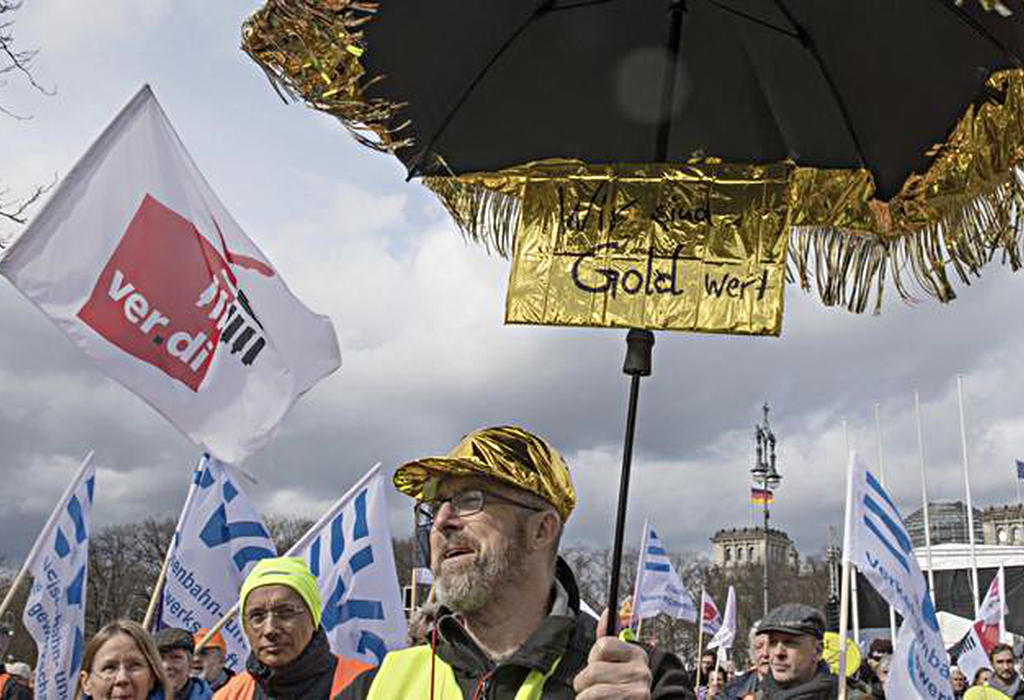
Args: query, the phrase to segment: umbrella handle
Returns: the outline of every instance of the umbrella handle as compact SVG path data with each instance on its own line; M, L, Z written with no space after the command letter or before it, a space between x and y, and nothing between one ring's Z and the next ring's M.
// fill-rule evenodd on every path
M608 635L615 636L618 631L618 606L619 582L630 476L640 382L641 378L651 374L651 354L654 343L654 335L650 330L632 329L627 334L627 352L623 368L623 372L631 376L631 384L625 433L618 503L612 557L608 601Z

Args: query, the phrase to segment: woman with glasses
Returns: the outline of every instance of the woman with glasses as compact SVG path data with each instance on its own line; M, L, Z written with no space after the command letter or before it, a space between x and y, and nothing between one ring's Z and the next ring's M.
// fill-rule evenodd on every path
M215 700L329 700L342 691L356 675L371 667L366 663L332 654L321 621L322 606L317 582L303 559L290 557L262 559L247 576L240 593L242 627L252 651L243 672L235 676L214 695Z
M74 697L95 700L163 700L171 697L170 688L163 671L159 654L152 639L140 625L132 621L120 620L106 625L89 641L84 650L80 675Z

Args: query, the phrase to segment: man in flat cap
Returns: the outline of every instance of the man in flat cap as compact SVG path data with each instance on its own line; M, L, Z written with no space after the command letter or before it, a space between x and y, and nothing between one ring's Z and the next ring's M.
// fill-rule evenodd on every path
M154 642L160 654L164 671L173 693L173 700L209 700L213 693L204 679L190 677L190 668L194 651L193 635L186 630L179 628L163 628L154 635Z
M790 603L776 607L763 618L758 627L759 632L768 636L767 647L771 672L764 678L760 688L754 694L746 696L755 700L791 699L796 700L829 700L838 696L838 678L830 672L828 665L822 658L825 621L823 614L817 608L797 603ZM849 698L865 698L861 690L848 693Z
M538 437L518 427L496 427L470 432L447 457L419 459L399 467L394 478L397 489L417 500L419 515L432 524L430 540L435 599L441 604L425 644L389 653L379 668L362 674L342 693L341 698L422 698L512 700L627 698L692 698L678 658L598 633L597 621L580 611L579 593L571 570L558 556L559 537L576 501L567 466L558 452Z

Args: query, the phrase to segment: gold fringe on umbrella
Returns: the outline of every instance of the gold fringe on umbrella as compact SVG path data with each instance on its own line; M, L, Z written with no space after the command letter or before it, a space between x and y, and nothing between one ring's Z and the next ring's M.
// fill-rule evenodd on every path
M308 106L336 116L361 144L377 150L389 152L411 145L411 139L402 137L401 132L408 122L393 124L403 105L382 99L366 97L365 90L383 76L367 77L359 59L366 48L360 26L374 18L379 3L354 0L268 0L265 5L248 19L243 26L242 48L264 71L282 98L302 99Z
M904 301L918 301L914 288L944 303L956 298L952 278L967 286L996 254L1015 271L1022 266L1024 220L1024 70L1012 70L995 73L987 83L994 97L968 109L946 142L932 149L933 162L925 174L910 177L899 194L887 203L874 199L874 181L869 171L793 167L789 192L789 275L806 290L815 285L824 304L839 305L859 314L871 306L879 313L887 274ZM525 186L532 173L550 175L552 168L565 168L566 177L577 175L589 166L577 161L553 160L521 165L496 172L424 177L424 184L436 194L467 237L507 256L519 222Z

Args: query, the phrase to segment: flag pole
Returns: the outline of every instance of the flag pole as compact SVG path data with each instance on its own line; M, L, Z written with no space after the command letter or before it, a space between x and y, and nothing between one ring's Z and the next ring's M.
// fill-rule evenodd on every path
M935 595L934 571L932 557L928 500L926 482L924 446L920 406L919 392L915 391L914 396L916 423L921 481L922 504L929 589L934 603Z
M630 625L631 628L636 621L638 627L637 636L639 639L639 627L642 623L642 619L639 615L639 610L638 606L642 576L648 541L649 525L649 520L645 519L644 524L644 528L641 540L641 546L638 555L637 569L635 580Z
M880 403L874 403L874 414L876 427L878 452L879 474L882 487L886 487L885 467L883 445L883 438L880 414ZM896 636L896 619L894 610L890 602L889 607L890 640L895 644Z
M85 457L76 473L70 481L33 545L18 574L12 583L0 605L0 620L4 615L13 602L16 593L28 577L30 569L43 545L44 537L51 531L60 515L62 509L61 505L68 501L85 471L91 462L94 452L90 451Z
M282 557L292 557L307 547L313 538L337 513L345 502L359 489L377 474L381 465L379 461L324 513L321 517ZM241 601L236 601L234 605L224 614L203 638L196 645L196 651L203 648L239 611ZM433 588L429 596L433 597Z
M701 662L703 654L703 629L704 631L703 621L705 605L705 589L702 585L700 608L697 616L698 632L696 656L697 665L696 672L696 681L694 690L696 693L700 686L701 676Z
M957 380L958 398L962 451L968 526L968 536L971 558L971 576L975 619L977 619L979 611L979 591L977 561L974 527L973 508L970 485L965 413L963 393L963 375L957 374Z
M852 571L851 560L851 529L853 492L852 475L852 460L848 455L847 472L847 482L844 517L844 535L843 542L840 605L838 662L838 700L846 700L847 693L846 678L846 662L847 638L851 588L850 584Z
M849 584L851 588L852 603L853 635L854 642L859 648L860 642L859 601L857 575L856 567L850 565ZM849 455L851 449L849 433L847 421L844 418L843 423L844 436L846 449L846 454Z
M203 455L199 465L190 472L190 482L185 501L174 531L172 535L146 611L142 625L145 630L150 631L150 626L155 615L157 604L161 600L167 573L175 546L176 535L181 531L188 512L195 496L199 472L205 460L211 459L208 453Z
M998 583L1000 594L1000 607L999 630L999 642L1003 644L1006 633L1005 620L1007 607L1006 600L1005 575L1004 566L1000 565L997 574L999 580Z

